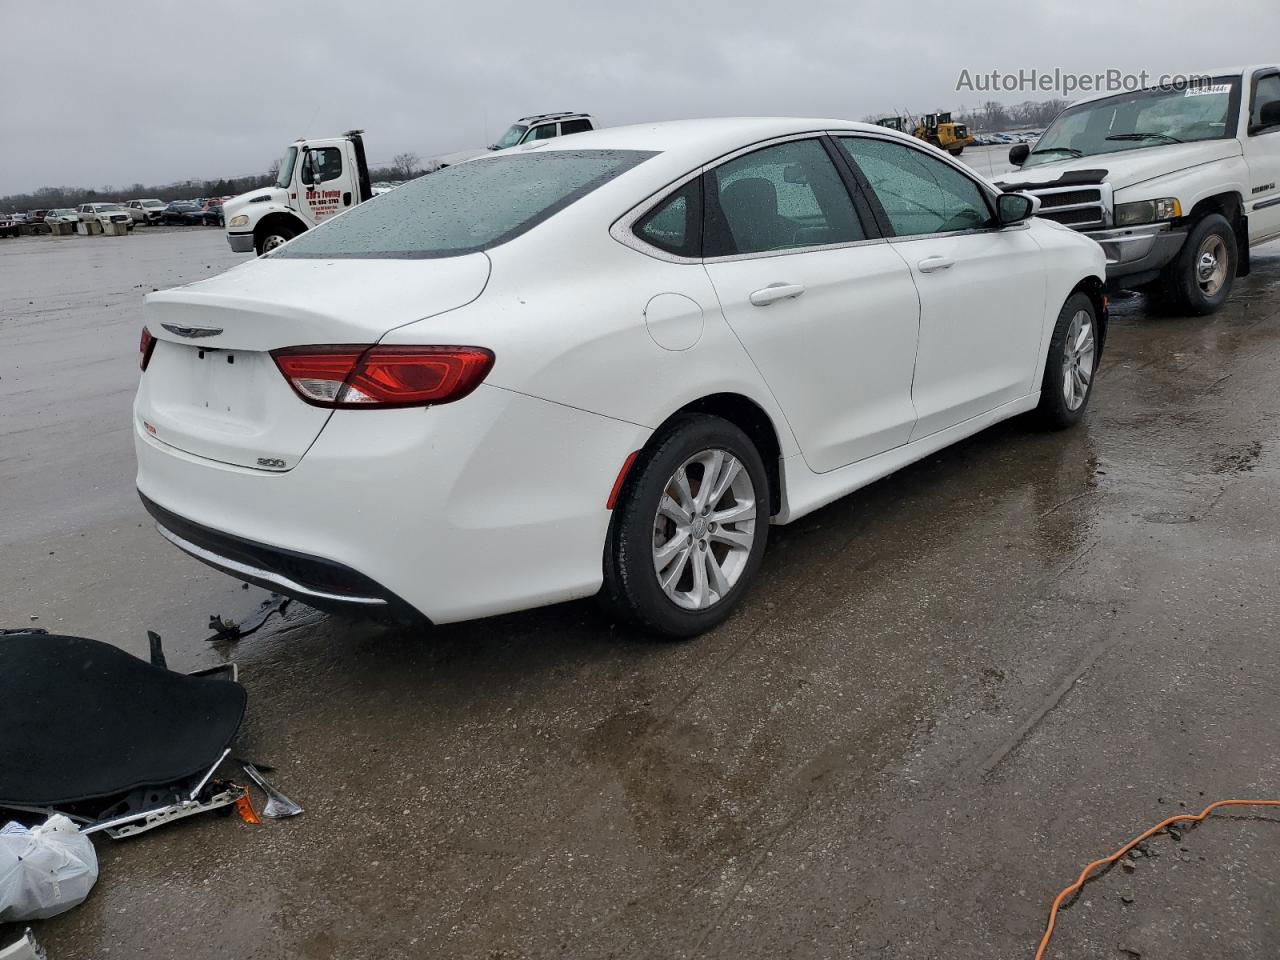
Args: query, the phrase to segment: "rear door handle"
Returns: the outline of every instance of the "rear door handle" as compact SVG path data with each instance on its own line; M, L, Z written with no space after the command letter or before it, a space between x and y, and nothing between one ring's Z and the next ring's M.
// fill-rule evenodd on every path
M954 265L955 261L951 258L942 256L932 256L920 260L917 265L921 273L931 273L947 269Z
M805 286L798 284L779 283L771 284L750 294L749 299L754 306L766 306L781 300L794 298L798 297L805 292Z

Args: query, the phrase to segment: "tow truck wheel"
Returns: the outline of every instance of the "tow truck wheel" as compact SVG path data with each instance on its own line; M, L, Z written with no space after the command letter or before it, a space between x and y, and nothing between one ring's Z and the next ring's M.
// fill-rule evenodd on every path
M277 248L296 236L296 232L291 226L282 223L272 225L260 232L256 239L257 256L261 256Z
M1169 310L1188 315L1206 315L1219 309L1229 296L1236 272L1238 253L1235 233L1230 222L1223 215L1214 213L1203 217L1190 231L1178 256L1166 266L1160 279L1153 287L1158 301Z

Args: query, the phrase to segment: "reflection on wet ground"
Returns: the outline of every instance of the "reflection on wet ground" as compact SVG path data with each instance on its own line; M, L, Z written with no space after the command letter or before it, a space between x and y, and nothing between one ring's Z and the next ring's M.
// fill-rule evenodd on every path
M1276 519L1280 251L1268 252L1214 318L1152 317L1142 296L1117 297L1097 395L1081 429L1039 434L1021 419L994 428L773 534L763 573L745 608L722 629L692 644L657 644L605 622L589 602L423 632L348 623L304 609L234 651L252 699L244 752L277 765L277 782L307 808L304 818L256 827L209 818L102 849L102 882L86 906L43 927L52 955L332 957L1022 957L1034 950L1049 898L1084 864L1185 802L1272 790L1277 780ZM207 613L247 611L259 598L170 553L141 523L140 509L108 497L101 511L38 531L55 555L29 549L7 574L0 611L9 620L56 608L67 624L140 650L142 607L151 611L178 666L215 662L225 651L196 644ZM1180 943L1195 955L1270 956L1279 942L1271 905L1280 823L1226 821L1198 830L1194 862L1155 858L1063 914L1060 945L1093 957ZM147 280L176 270L168 252L148 249ZM1196 917L1205 894L1232 898L1230 911ZM47 355L35 327L22 327L34 360ZM118 549L137 557L136 570L108 569Z

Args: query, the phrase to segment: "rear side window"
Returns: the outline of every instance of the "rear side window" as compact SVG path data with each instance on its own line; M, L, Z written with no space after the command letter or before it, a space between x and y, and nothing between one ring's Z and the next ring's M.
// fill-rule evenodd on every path
M855 241L867 238L848 192L823 146L816 140L798 140L767 147L728 161L708 173L704 187L706 203L703 245L705 257L759 253Z
M586 119L576 119L561 121L561 135L567 135L577 133L590 131L592 128L590 121Z
M898 236L912 236L980 228L991 224L992 214L983 193L974 181L942 160L911 147L876 139L841 137L839 141L869 182Z
M701 236L701 180L696 178L678 190L638 221L633 229L636 236L646 243L671 254L693 258L700 258Z
M555 150L490 156L447 167L359 205L297 238L270 255L288 258L427 258L457 256L493 247L517 236L655 154L647 151L595 150Z

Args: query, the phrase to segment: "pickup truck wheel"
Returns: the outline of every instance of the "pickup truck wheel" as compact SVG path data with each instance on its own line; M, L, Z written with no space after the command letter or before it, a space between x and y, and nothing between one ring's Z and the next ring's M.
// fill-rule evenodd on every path
M1202 218L1191 230L1178 256L1166 267L1155 289L1158 302L1169 310L1194 316L1213 313L1223 305L1230 293L1238 265L1238 251L1235 232L1230 222L1221 214L1211 214Z
M1081 419L1088 404L1100 355L1097 313L1092 300L1085 293L1075 293L1067 299L1059 314L1051 340L1041 386L1041 395L1036 415L1046 429L1059 430L1073 426Z

